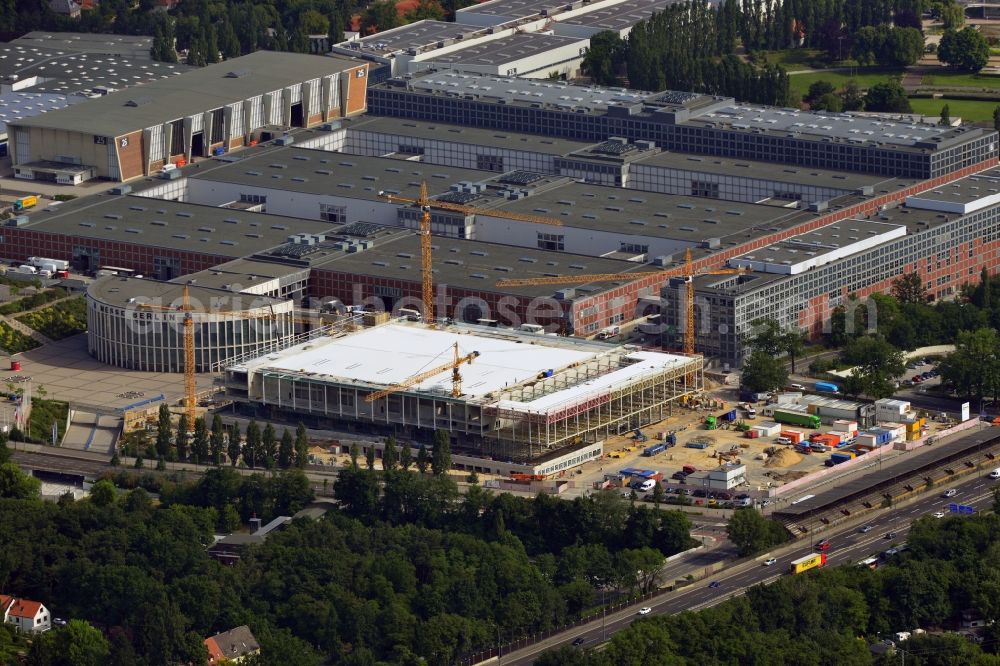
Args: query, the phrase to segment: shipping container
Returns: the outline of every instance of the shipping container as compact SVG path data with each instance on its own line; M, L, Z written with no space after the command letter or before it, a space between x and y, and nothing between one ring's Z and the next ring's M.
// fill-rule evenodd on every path
M779 432L779 436L787 438L793 444L798 444L802 442L804 438L804 433L800 431L786 429Z
M735 422L737 419L737 409L733 409L723 414L719 418L719 420L729 422Z
M770 437L777 436L781 429L781 425L773 422L763 422L765 423L758 424L751 427L752 431L757 432L759 437Z
M817 381L815 384L815 390L819 391L835 393L839 393L839 387L835 384L828 382L821 381Z
M754 439L759 437L759 431L756 430L752 428L744 432L744 437Z
M660 453L666 450L667 446L665 443L661 443L645 448L641 454L646 457L651 457Z
M824 553L816 553L799 558L791 562L790 569L792 574L800 574L810 569L824 567L827 561L827 555Z
M808 413L786 410L774 410L773 418L779 423L782 423L807 427L815 429L820 427L821 421L819 417Z
M857 456L852 452L846 452L842 451L831 454L830 459L834 464L840 464L846 462L855 458Z

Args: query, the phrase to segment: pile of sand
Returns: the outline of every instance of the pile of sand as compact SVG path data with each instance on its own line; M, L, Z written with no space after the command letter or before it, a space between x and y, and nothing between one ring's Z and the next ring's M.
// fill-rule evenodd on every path
M788 467L797 464L804 459L801 455L789 449L780 449L765 462L765 467L771 468L776 467Z

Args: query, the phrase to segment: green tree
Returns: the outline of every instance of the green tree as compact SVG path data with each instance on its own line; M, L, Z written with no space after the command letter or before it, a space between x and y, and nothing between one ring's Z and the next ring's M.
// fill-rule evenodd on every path
M6 433L0 433L0 465L9 462L12 456L12 453L8 446L8 438Z
M912 110L906 92L898 81L894 81L878 83L870 87L864 98L864 108L868 111L900 113L910 113Z
M783 362L774 356L763 351L754 351L743 360L741 385L750 392L760 393L778 390L787 384L788 373Z
M37 479L24 473L16 464L8 462L0 465L0 498L26 499L38 497L41 487L41 482Z
M278 465L281 469L288 469L291 465L294 455L294 441L290 431L286 427L283 431L279 446L277 459Z
M403 443L400 448L399 461L399 467L404 471L408 471L411 465L413 464L411 446L407 443Z
M965 25L965 8L953 1L942 2L940 8L940 18L945 30L959 30Z
M926 303L928 299L927 293L921 276L915 272L908 272L893 281L891 288L891 294L901 303Z
M221 464L225 443L225 431L221 416L216 413L213 417L209 446L212 464L217 465Z
M810 109L816 111L827 111L837 113L843 111L843 99L838 95L831 92L822 96L810 104Z
M101 632L84 620L72 619L65 625L39 635L32 642L28 660L32 664L48 666L107 666L110 655L110 645Z
M943 359L940 369L944 380L953 383L959 392L970 398L990 396L996 398L1000 392L1000 335L995 328L981 328L974 331L960 331L955 341L955 351Z
M446 475L451 467L450 437L450 433L444 429L435 431L431 465L432 473L436 476Z
M1000 131L1000 105L994 108L992 116L993 118L993 123L995 131Z
M783 333L780 340L782 349L789 358L791 373L795 373L796 369L796 359L804 352L806 345L806 333L798 328L791 328Z
M950 107L947 103L943 105L940 113L939 126L951 126Z
M881 52L879 56L879 64L888 67L906 67L914 64L922 57L925 42L923 33L919 29L910 27L896 27L889 29Z
M894 394L893 379L902 375L905 370L905 358L903 353L892 345L880 334L857 337L848 343L842 353L842 360L854 367L854 374L860 378L864 387L864 394L874 399L886 398Z
M236 466L239 460L242 449L241 435L239 425L234 422L229 433L228 439L227 452L231 466Z
M963 71L978 72L989 62L989 45L984 36L978 31L971 27L967 27L959 31L949 30L942 36L937 53L938 59L942 62Z
M116 490L114 485L109 479L101 479L92 486L90 493L90 501L95 505L101 507L105 507L113 505L116 499Z
M247 426L246 437L242 452L243 459L248 468L254 469L261 461L261 434L259 426L254 418L251 418Z
M369 5L362 15L360 26L360 31L363 36L392 29L402 24L394 2L390 0L377 0Z
M368 470L373 470L375 467L376 456L375 455L375 448L372 444L371 446L365 447L366 466Z
M624 62L625 43L617 31L602 31L592 36L581 65L582 71L593 79L596 84L607 86L612 86L617 84L619 78L618 73Z
M779 524L766 518L755 508L743 507L735 510L727 525L727 534L737 549L738 554L742 557L746 557L754 555L783 542L787 537L784 528Z
M856 80L852 78L848 80L841 95L843 111L853 111L862 110L864 103L864 97Z
M194 433L192 441L192 457L195 462L200 464L209 460L209 452L210 440L206 422L204 417L199 417L195 419L194 428Z
M266 469L270 469L274 466L277 456L278 443L277 442L276 431L271 423L267 423L263 431L261 441L261 460L259 461Z
M358 461L360 456L360 450L358 444L355 442L351 444L349 451L350 453L351 468L355 470L359 469Z
M157 432L155 445L156 453L160 456L166 456L170 453L172 439L171 414L166 403L161 403L159 407L158 414Z
M390 472L396 469L398 461L398 457L395 438L390 435L385 441L382 458L382 464L383 470Z
M304 423L300 422L296 425L295 446L295 466L300 469L304 469L308 463L309 457L309 443L308 432Z
M416 465L417 469L420 474L425 474L431 463L431 460L425 445L422 443L419 448L416 460Z
M407 22L414 22L422 20L430 20L443 21L445 18L445 12L438 0L418 0L417 6L415 6L404 15Z
M188 443L190 426L186 414L182 413L178 420L178 425L175 440L176 457L180 461L186 460L187 456Z
M818 80L809 85L807 94L803 98L803 100L810 104L828 94L834 93L836 90L835 86L831 83L825 80Z

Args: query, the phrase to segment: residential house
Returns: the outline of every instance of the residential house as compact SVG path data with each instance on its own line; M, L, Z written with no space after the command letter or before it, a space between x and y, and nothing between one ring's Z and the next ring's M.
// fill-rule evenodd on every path
M208 651L208 664L212 665L228 663L240 664L246 656L260 654L260 646L253 635L248 626L244 625L205 639L204 643Z
M51 616L49 610L40 602L4 595L0 595L0 612L4 623L12 625L21 632L30 633L40 633L51 629Z

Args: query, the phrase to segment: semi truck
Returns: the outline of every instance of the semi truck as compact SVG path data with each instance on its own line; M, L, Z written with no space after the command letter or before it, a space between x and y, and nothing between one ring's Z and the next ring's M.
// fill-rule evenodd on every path
M827 557L826 553L814 553L816 554L807 555L792 561L790 565L790 570L792 574L799 574L814 568L820 568L826 565Z
M778 423L782 423L817 429L821 426L821 419L816 415L798 412L783 410L774 410L773 417Z
M716 416L710 415L705 417L704 423L707 430L713 430L717 428L717 421Z
M665 443L660 443L652 446L648 447L643 451L641 455L647 457L651 457L656 455L666 450L668 445Z

